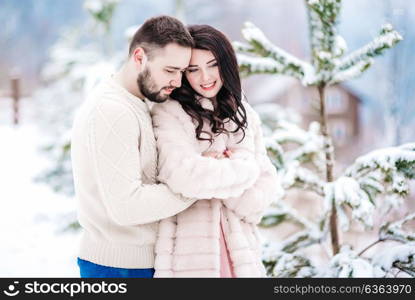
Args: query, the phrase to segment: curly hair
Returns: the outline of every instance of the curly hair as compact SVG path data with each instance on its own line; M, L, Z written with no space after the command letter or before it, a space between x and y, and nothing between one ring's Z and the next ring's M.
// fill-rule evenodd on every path
M242 104L242 95L241 84L236 56L231 44L227 37L223 33L208 25L192 25L187 27L194 41L194 48L198 49L211 51L218 63L219 71L223 84L216 97L217 105L213 111L204 109L197 100L201 95L194 91L185 76L183 76L181 87L174 90L171 95L172 99L178 101L187 114L192 118L196 125L195 133L198 140L208 140L211 144L213 141L213 136L210 132L202 131L204 122L208 122L210 126L212 133L216 135L222 133L233 133L242 130L243 134L241 142L245 136L245 131L247 124L246 110ZM224 125L231 120L236 126L235 130L229 132ZM205 138L201 137L202 132L208 134L211 138Z

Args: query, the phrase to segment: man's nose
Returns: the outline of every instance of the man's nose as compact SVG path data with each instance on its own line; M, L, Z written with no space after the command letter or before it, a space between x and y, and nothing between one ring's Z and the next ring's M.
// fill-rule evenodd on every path
M170 85L176 88L179 88L181 85L181 81L182 77L181 72L176 78L170 81Z

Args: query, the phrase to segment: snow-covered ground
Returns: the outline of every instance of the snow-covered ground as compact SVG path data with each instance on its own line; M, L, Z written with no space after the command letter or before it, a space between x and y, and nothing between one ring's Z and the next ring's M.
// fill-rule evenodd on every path
M24 119L20 126L14 127L7 119L11 116L3 110L0 114L0 237L0 277L78 277L79 273L76 263L76 255L79 242L79 232L63 231L68 222L75 212L76 204L73 198L68 198L53 192L47 185L33 182L33 178L39 174L48 163L47 158L38 151L44 136L33 120ZM0 108L7 108L8 104L2 101ZM23 106L27 108L33 105Z

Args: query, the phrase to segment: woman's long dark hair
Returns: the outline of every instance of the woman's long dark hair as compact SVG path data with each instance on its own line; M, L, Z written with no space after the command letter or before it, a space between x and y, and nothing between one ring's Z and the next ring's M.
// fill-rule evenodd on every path
M211 51L215 58L218 64L219 72L223 85L216 97L217 106L211 111L203 108L196 99L201 95L194 91L184 75L182 79L182 86L174 90L171 95L171 98L179 102L188 115L190 115L197 126L195 130L197 140L208 140L211 144L213 141L213 135L202 130L205 121L209 122L212 132L216 135L222 133L231 133L223 127L225 123L231 121L236 125L236 129L230 132L234 133L242 129L244 139L247 123L246 111L242 104L242 97L241 84L236 56L231 44L224 34L209 25L192 25L187 27L194 40L196 49L207 50ZM204 138L200 136L203 131L211 137L209 138Z

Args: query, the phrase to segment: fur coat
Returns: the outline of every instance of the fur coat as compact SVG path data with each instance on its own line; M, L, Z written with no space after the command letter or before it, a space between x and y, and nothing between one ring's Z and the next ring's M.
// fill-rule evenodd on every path
M242 132L216 135L212 144L196 139L195 124L177 101L169 100L167 102L154 105L152 109L153 124L159 156L158 161L158 180L168 185L172 191L187 197L201 199L195 202L191 207L175 216L160 221L155 249L155 277L220 277L220 224L222 223L225 240L232 263L233 270L236 277L265 277L265 271L261 259L261 243L256 224L259 222L265 209L277 197L279 184L276 171L267 155L263 140L259 117L247 102L243 102L247 115L248 126L245 132L245 138L239 143L242 137ZM231 158L219 159L201 156L205 151L222 151L229 148L232 152ZM206 109L214 109L210 99L200 98L200 104ZM237 126L232 122L225 122L225 127L231 131ZM208 124L204 124L203 130L211 132Z

